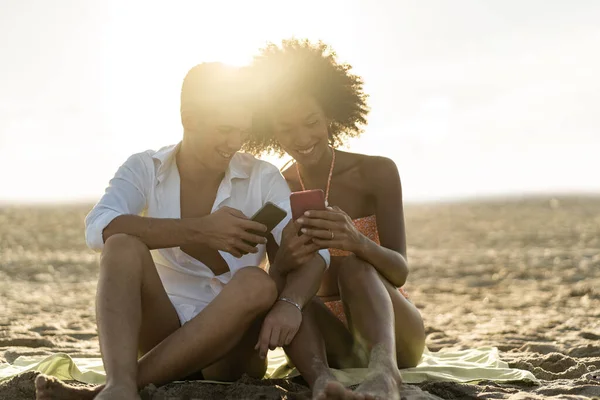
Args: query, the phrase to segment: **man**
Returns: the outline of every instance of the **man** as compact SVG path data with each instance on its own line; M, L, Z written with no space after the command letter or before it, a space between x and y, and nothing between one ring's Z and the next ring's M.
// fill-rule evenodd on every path
M97 318L100 346L107 377L106 386L93 389L71 388L47 377L39 377L36 383L38 399L79 396L100 399L139 399L138 389L150 383L159 385L192 375L212 380L235 380L245 373L258 378L265 374L267 348L290 345L302 322L302 307L316 294L322 274L330 260L326 250L316 254L316 247L297 232L289 217L274 229L271 236L282 249L275 255L271 276L258 267L266 258L266 238L248 231L264 232L266 227L247 218L269 201L289 211L289 189L284 179L275 167L248 154L238 153L252 127L252 93L244 88L247 83L242 70L209 63L193 67L184 80L181 96L181 114L184 131L182 142L177 145L133 155L118 170L102 198L86 218L86 241L91 248L102 251L97 296ZM303 253L306 261L299 267L297 261Z

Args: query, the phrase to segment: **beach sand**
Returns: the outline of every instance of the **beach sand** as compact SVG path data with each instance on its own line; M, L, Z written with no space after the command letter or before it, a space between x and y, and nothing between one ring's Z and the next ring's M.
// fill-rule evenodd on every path
M432 352L444 348L461 349L490 345L500 348L502 358L513 367L529 370L541 381L541 385L481 383L476 385L434 382L402 387L408 399L430 395L445 399L576 399L600 396L600 381L592 378L595 371L600 373L600 198L572 197L498 200L481 202L417 205L406 206L410 275L406 289L424 317L428 335L427 344ZM20 355L37 355L65 352L77 357L99 357L95 325L94 302L98 256L86 248L83 236L83 219L90 206L0 207L0 362L11 362ZM307 388L296 382L278 381L257 381L246 379L232 385L209 385L195 382L146 389L143 394L146 399L307 399ZM33 373L28 373L0 386L0 399L22 400L34 398Z

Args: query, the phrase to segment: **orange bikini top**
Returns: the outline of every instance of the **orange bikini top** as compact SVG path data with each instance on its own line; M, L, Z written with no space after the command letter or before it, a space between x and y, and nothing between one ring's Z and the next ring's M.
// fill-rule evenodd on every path
M379 236L378 232L377 225L376 215L373 215L365 217L352 220L358 231L376 243L380 244ZM329 248L330 256L347 256L353 253L343 250Z

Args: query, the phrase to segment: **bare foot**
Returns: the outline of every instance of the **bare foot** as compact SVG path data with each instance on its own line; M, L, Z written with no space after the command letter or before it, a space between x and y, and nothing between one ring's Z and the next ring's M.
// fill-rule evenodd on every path
M390 358L389 353L386 349L381 346L377 346L372 349L369 365L369 371L365 380L359 386L355 393L363 395L365 400L400 400L400 392L399 387L402 381L395 358Z
M313 400L329 400L346 399L343 396L346 390L337 380L329 369L318 378L313 385Z
M327 383L324 391L318 399L319 400L365 400L364 395L354 392L349 389L345 387L337 381Z
M36 400L91 400L98 394L102 387L92 388L71 386L64 383L55 378L44 375L37 376L35 381L36 395Z
M44 375L40 375L35 379L36 395L36 400L129 400L140 400L137 389L128 385L122 385L100 386L92 388L84 387L77 387L68 385L53 377Z
M394 376L394 374L389 371L381 370L370 371L366 379L356 390L356 394L361 394L365 400L400 400L400 395L399 386L401 381L398 376Z

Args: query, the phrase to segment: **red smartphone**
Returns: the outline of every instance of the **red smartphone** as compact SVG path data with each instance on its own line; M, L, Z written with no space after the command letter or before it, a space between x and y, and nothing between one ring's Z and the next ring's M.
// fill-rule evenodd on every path
M270 202L266 202L252 217L251 220L261 223L267 227L267 232L260 232L249 230L248 232L265 237L287 216L287 212L281 208ZM246 241L244 242L252 246L256 246L258 243L253 243Z
M295 192L290 195L290 200L292 213L292 217L294 221L303 216L306 211L317 210L324 210L326 209L324 192L318 188L314 190Z

